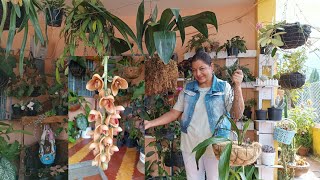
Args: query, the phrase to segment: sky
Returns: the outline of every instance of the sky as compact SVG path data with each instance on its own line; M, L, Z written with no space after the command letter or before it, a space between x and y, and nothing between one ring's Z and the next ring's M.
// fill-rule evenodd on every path
M285 20L289 23L300 22L300 24L308 24L312 26L312 30L309 40L311 45L307 47L307 53L308 59L305 65L307 70L306 74L308 78L313 69L316 68L320 74L320 19L319 21L320 13L319 9L320 5L320 0L277 0L276 19L277 22Z

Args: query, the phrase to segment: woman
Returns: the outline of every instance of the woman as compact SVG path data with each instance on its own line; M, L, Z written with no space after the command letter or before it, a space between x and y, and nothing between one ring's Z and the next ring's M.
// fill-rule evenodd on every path
M205 176L209 180L218 179L218 161L215 157L211 146L208 147L205 153L199 160L199 170L197 170L195 159L195 153L192 153L193 148L202 141L212 136L216 128L218 130L215 135L219 136L228 137L230 133L230 122L226 119L217 125L217 123L221 115L230 113L234 119L240 119L243 113L244 105L242 94L241 85L243 78L243 74L241 70L236 70L232 77L233 85L233 92L229 83L228 83L217 78L213 73L213 63L211 63L211 57L206 53L202 51L198 51L192 58L191 62L192 66L192 73L195 79L195 81L188 83L180 93L177 101L172 110L159 117L151 121L144 121L145 129L161 125L167 124L177 119L182 113L181 122L181 149L183 157L188 180L204 180Z

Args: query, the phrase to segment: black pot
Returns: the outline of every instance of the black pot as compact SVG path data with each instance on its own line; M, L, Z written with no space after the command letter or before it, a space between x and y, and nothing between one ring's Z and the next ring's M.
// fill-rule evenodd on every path
M269 120L278 121L282 120L282 109L274 108L268 108L268 118Z
M4 26L3 30L9 30L10 25L10 21L11 11L13 7L11 2L8 2L7 5L7 15ZM19 6L21 14L21 17L16 16L16 28L19 28L22 23L23 20L25 15L25 9L24 5L21 7ZM0 23L1 23L3 11L2 3L0 3Z
M238 48L232 47L230 48L226 48L227 52L227 55L230 56L238 56L239 50Z
M173 153L169 152L166 152L164 158L164 162L165 166L169 167L173 167L174 165Z
M267 111L265 110L257 110L255 111L256 115L256 119L259 120L266 120L267 118Z
M63 108L59 107L55 107L56 115L61 115L59 116L66 115L68 114L68 110L67 107Z
M162 128L162 129L159 130L161 131L156 131L156 136L158 137L162 137L169 140L169 141L173 141L175 133L174 132L167 129Z
M184 163L182 153L181 151L177 152L174 152L172 156L172 159L174 159L174 166L179 167L184 167Z
M128 138L125 139L125 144L128 148L132 148L137 146L137 144L136 139L133 139L128 137Z
M69 65L69 69L73 76L77 77L81 77L83 76L85 72L85 68L84 68L77 63L77 62L70 60Z
M28 110L26 114L28 115L26 116L36 116L37 115L37 111L35 110Z
M62 9L46 9L46 16L47 24L50 26L57 27L61 27L62 19L63 18L64 10Z
M124 143L123 140L124 139L117 139L117 144L118 148L122 147Z
M37 97L41 95L40 91L41 87L37 86L35 87L34 88L34 89L30 96L31 97Z
M251 116L252 118L252 113L251 109L244 109L243 115L247 117L248 119L252 119Z
M305 75L298 72L292 72L294 73L282 74L280 77L279 81L279 85L284 89L296 89L302 87L305 83L306 77Z
M22 111L20 106L18 107L14 107L14 105L12 105L12 119L16 119L21 117L23 113L23 111Z

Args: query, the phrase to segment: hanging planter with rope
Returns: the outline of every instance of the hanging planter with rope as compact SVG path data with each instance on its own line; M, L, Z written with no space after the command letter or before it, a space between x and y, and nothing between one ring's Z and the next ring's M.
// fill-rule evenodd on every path
M277 32L287 32L284 34L280 34L281 38L284 43L284 45L279 48L286 49L292 49L296 48L305 44L309 37L311 32L311 26L309 25L304 24L302 25L298 22L294 23L287 23L283 25L282 26L283 29L278 29Z
M289 73L283 74L281 75L279 81L279 85L284 89L296 89L302 87L305 83L306 77L305 75L298 72L291 72L293 73Z

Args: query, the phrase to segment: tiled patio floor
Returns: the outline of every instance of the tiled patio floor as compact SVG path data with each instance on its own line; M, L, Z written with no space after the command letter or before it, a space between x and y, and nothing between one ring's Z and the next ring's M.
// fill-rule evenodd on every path
M109 164L109 168L106 170L104 172L108 180L123 180L129 179L144 180L144 175L137 170L136 165L139 159L139 152L134 148L128 148L124 146L119 148L119 152L117 152L113 155ZM76 167L79 163L83 163L84 165L80 167L82 169L75 169L75 172L70 169L69 174L69 178L81 177L71 173L76 173L76 170L81 171L81 173L85 175L87 170L88 176L80 176L84 179L103 179L97 170L92 170L91 169L89 173L90 165L91 161L94 157L92 153L88 148L92 140L93 139L78 139L76 143L72 144L69 144L68 148L69 150L69 167ZM92 171L96 171L96 173L92 173Z

